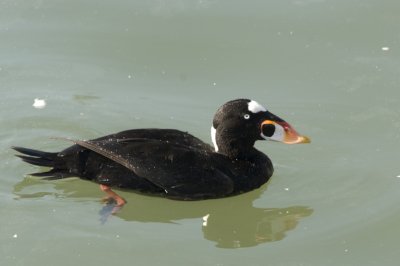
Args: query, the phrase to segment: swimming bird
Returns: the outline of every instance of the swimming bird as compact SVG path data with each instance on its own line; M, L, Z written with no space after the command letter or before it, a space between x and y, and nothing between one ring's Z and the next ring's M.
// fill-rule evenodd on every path
M310 142L309 138L298 134L291 125L269 111L256 101L247 99L236 99L223 104L217 111L213 119L211 131L212 146L186 132L173 129L132 129L86 141L68 139L73 145L59 152L47 152L20 147L12 148L22 154L16 155L27 163L52 168L48 171L31 174L50 180L65 178L74 176L98 183L109 199L113 199L120 208L127 202L111 188L129 189L141 193L160 196L177 200L200 200L227 197L247 192L258 188L269 180L273 173L273 166L270 158L254 147L256 140L269 140L292 144Z

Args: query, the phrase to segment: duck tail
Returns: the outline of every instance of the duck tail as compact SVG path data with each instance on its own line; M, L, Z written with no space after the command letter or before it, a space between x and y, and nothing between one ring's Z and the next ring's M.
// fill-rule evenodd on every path
M34 165L46 167L51 167L52 169L50 171L44 172L33 173L29 175L43 177L48 180L59 179L72 176L66 168L67 167L62 167L63 163L58 159L58 152L48 152L20 147L15 147L15 146L11 148L23 155L17 154L19 155L15 155L20 158L25 162Z

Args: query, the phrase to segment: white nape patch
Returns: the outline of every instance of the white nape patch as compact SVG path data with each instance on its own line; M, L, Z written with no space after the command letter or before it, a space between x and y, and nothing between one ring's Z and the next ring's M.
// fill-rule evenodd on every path
M264 112L268 110L257 102L253 100L251 100L248 104L248 110L253 113Z
M218 152L219 149L218 148L216 140L216 130L212 125L211 130L211 136L212 142L214 146L215 152Z

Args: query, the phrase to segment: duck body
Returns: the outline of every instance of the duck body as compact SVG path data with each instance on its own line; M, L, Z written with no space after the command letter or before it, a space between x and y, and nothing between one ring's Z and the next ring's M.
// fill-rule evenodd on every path
M186 132L173 129L136 129L128 130L87 141L73 141L75 144L59 152L52 153L18 147L13 148L24 155L17 155L26 162L36 165L51 167L50 171L32 174L50 179L57 179L75 176L98 183L105 187L115 187L152 195L156 195L178 200L197 200L226 197L235 195L253 190L267 182L273 173L273 166L268 156L254 148L254 142L258 140L280 138L285 142L278 127L282 126L284 133L292 134L287 142L300 143L308 142L307 138L298 135L291 127L284 129L286 123L278 117L270 113L264 108L253 101L245 99L238 99L227 103L220 108L215 115L211 132L214 147Z

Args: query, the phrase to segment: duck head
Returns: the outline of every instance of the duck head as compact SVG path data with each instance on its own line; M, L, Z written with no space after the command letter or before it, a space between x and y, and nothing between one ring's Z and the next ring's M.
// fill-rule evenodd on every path
M228 102L221 106L217 111L214 117L211 132L212 141L214 145L215 151L226 155L232 158L237 158L242 154L246 154L249 150L253 148L255 141L260 140L271 140L289 144L310 143L310 138L301 135L288 123L279 117L273 114L256 101L247 99L237 99Z

